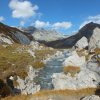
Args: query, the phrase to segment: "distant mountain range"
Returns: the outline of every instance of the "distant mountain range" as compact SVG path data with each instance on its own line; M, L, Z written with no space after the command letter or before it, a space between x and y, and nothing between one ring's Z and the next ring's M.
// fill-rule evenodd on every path
M26 28L18 28L25 32L29 33L33 36L36 41L44 41L48 42L57 40L62 39L68 37L62 34L57 32L58 31L52 30L39 29L32 26L30 26Z
M31 26L27 28L17 28L8 26L2 23L0 23L0 43L4 43L2 42L10 44L15 42L17 43L26 44L30 44L31 41L37 41L46 45L47 46L53 47L56 48L68 48L74 46L76 42L82 38L84 35L88 40L89 41L92 35L95 28L100 28L100 25L92 22L90 23L89 23L82 28L75 34L71 36L65 36L55 31L50 30L38 29L34 27Z

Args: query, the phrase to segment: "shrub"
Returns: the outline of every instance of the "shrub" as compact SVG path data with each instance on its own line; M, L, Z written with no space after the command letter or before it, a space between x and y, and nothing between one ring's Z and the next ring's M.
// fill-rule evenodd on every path
M50 50L49 48L45 48L41 50L36 50L35 53L36 58L34 59L41 60L48 58L47 57L47 55L52 55L57 51L55 50Z
M97 48L94 50L95 52L96 57L97 55L100 55L100 48ZM100 67L100 58L98 56L97 59L98 62Z
M41 61L34 61L33 65L34 69L35 67L36 69L45 67L45 64Z
M63 70L65 74L70 73L73 78L75 74L80 72L80 67L72 66L66 66L68 67L64 67Z
M84 50L86 49L80 49L82 50L77 50L77 53L79 57L85 56L86 61L87 61L89 60L89 56L88 51Z
M94 50L96 55L100 54L100 48L97 48Z

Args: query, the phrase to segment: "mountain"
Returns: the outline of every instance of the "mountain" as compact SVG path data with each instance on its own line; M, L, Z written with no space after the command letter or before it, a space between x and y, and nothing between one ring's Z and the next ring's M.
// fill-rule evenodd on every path
M29 43L33 40L35 40L46 45L47 46L57 48L68 48L73 47L76 43L78 41L83 37L86 37L88 41L90 48L93 48L100 39L100 25L92 22L87 24L82 28L77 32L77 33L73 35L68 37L69 36L65 36L53 30L50 30L38 29L32 26L25 28L17 28L8 26L2 23L0 23L0 43L6 43L11 44L15 42L16 43L27 44L31 44Z
M48 42L57 40L65 38L67 36L65 36L62 34L61 34L54 30L51 30L39 29L32 26L27 27L29 28L18 28L22 30L23 30L23 31L31 34L36 41L43 41Z
M74 35L70 36L67 38L62 39L50 42L43 42L45 45L56 48L68 48L74 46L76 42L82 38L84 36L88 39L88 43L89 42L92 36L95 32L96 27L97 28L100 29L100 25L92 22L85 25L85 26L78 31L79 32ZM100 34L100 30L99 29L98 34ZM100 40L100 37L98 37L99 38Z
M15 42L15 43L28 44L29 44L32 39L33 41L33 37L29 34L18 29L17 28L8 26L2 23L0 23L0 43L6 43L11 44Z

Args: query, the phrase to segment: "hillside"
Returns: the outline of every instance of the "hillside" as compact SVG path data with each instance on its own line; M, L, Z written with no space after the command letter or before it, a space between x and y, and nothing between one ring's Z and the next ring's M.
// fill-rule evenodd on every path
M14 27L11 27L2 23L0 23L0 42L2 43L6 43L10 44L15 43L28 44L29 44L32 39L33 41L33 37L29 34L27 34L27 33L20 30Z
M68 48L74 46L76 42L84 36L88 39L88 43L90 39L94 32L95 28L99 28L100 30L100 25L92 22L86 25L82 28L79 30L79 32L74 35L70 36L67 38L62 39L50 42L42 42L48 46L56 48ZM99 35L100 33L100 32L98 33Z
M53 30L49 30L36 28L32 26L30 26L26 28L18 28L22 30L23 30L23 31L28 33L31 34L36 41L44 41L48 42L57 40L62 39L68 37L63 35L63 34L56 32L58 31Z

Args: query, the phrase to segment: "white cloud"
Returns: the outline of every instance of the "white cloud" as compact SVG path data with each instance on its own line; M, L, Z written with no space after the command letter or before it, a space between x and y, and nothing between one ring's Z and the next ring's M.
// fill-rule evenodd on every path
M29 1L25 0L24 1L18 0L11 0L9 4L9 6L12 10L12 17L15 18L29 18L37 14L36 11L40 8L36 5L31 5L33 4Z
M38 28L51 28L56 30L61 29L67 29L71 27L72 25L72 23L70 22L57 22L52 24L49 22L47 22L36 20L34 24L33 25Z
M4 21L6 19L2 16L0 16L0 21Z
M95 15L97 16L90 16L86 19L87 20L83 22L80 26L81 29L84 25L85 25L91 22L97 23L100 24L100 15Z
M53 24L52 27L52 28L57 29L67 29L71 27L72 25L72 23L70 22L57 22Z
M50 26L49 22L45 22L37 20L36 20L34 24L34 25L36 28L40 28L49 27Z

